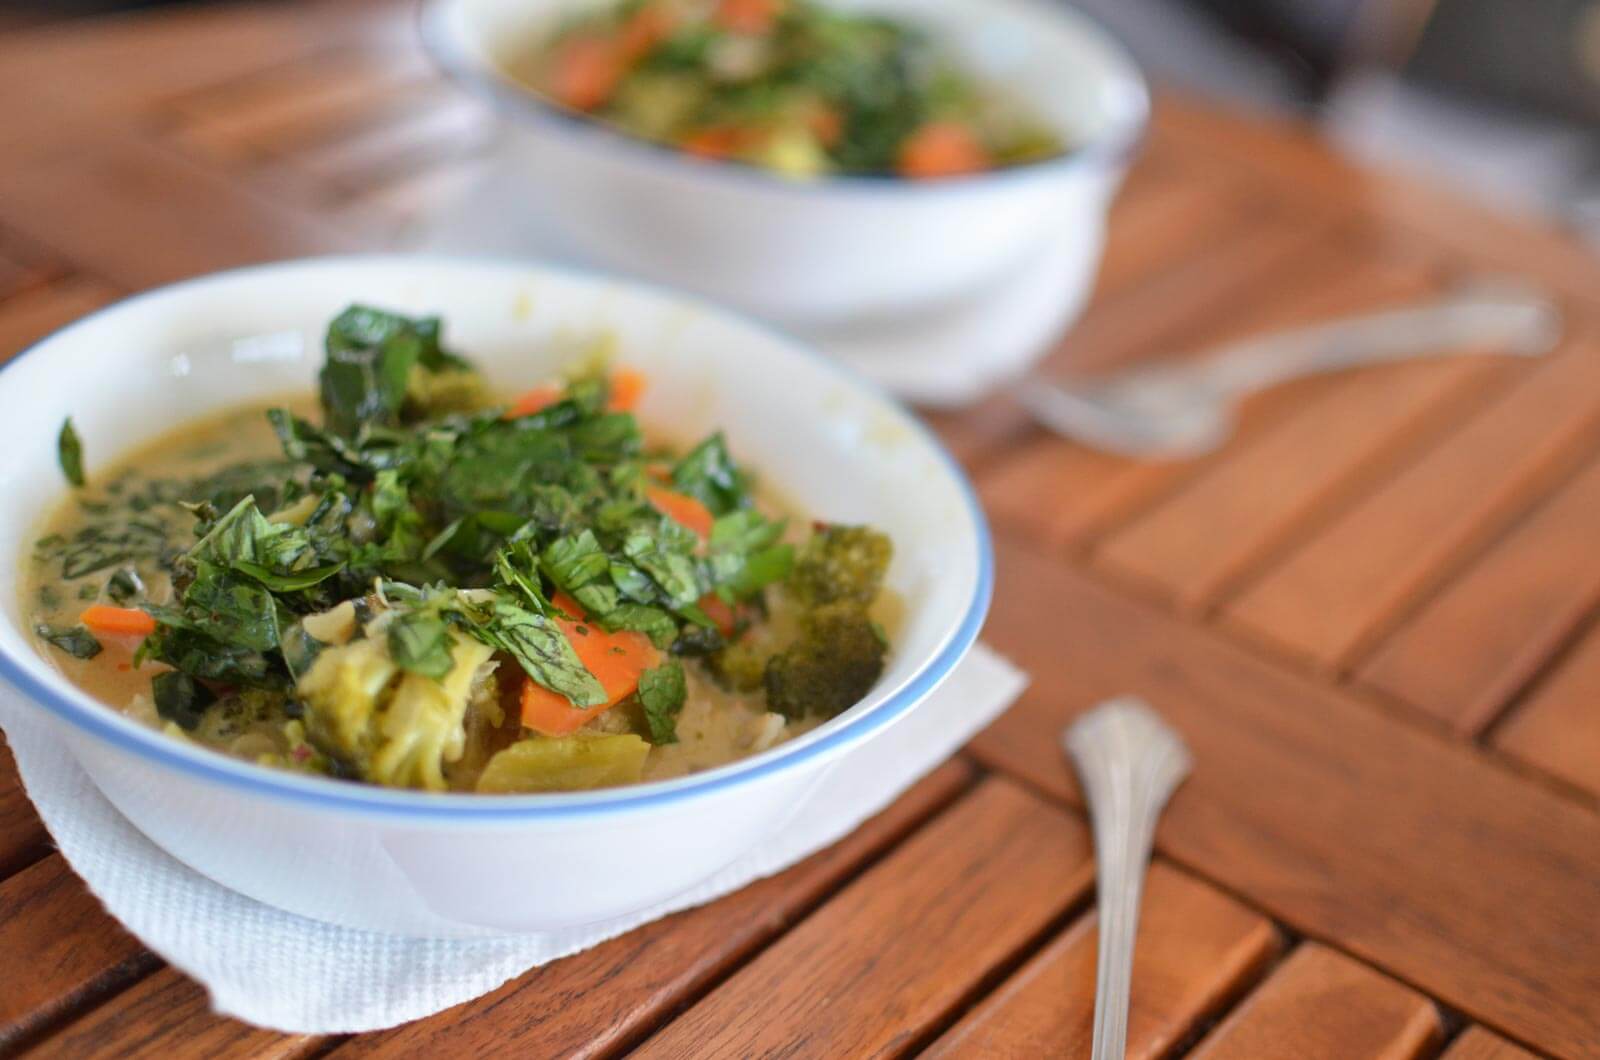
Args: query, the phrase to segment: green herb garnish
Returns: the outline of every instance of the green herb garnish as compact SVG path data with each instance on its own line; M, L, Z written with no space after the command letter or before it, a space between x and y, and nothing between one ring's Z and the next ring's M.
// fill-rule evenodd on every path
M185 730L194 730L203 718L205 710L216 700L216 696L208 689L185 673L174 671L157 674L152 681L152 694L158 715L165 720L175 723Z
M638 697L649 732L650 741L658 745L677 742L676 723L686 698L685 673L678 662L669 662L645 672L640 679Z
M63 423L58 435L57 446L59 463L64 475L70 484L80 488L84 486L86 481L83 463L82 443L69 416Z
M102 645L84 626L62 627L54 627L42 623L35 626L35 634L68 654L80 659L90 659L102 652Z

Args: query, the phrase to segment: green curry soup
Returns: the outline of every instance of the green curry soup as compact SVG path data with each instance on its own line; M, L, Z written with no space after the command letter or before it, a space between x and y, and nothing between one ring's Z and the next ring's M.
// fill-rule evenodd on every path
M618 0L568 19L555 33L508 64L509 75L564 106L638 137L704 158L747 163L799 178L844 172L934 179L1049 158L1065 150L1060 137L1019 102L977 81L916 26L882 16L834 10L810 0Z
M892 546L874 529L786 519L717 435L671 447L644 433L631 410L645 382L635 373L591 363L510 401L498 400L468 360L442 346L440 323L354 306L331 323L317 397L232 410L185 426L97 472L68 420L60 435L61 468L74 488L26 556L25 605L43 653L72 681L100 700L176 737L267 765L394 787L489 792L567 791L683 775L768 748L850 707L873 686L885 666L894 600L881 586Z

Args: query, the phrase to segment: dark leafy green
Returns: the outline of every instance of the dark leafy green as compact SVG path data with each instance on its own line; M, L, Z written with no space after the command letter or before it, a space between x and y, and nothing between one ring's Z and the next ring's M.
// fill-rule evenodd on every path
M402 613L390 623L386 634L391 655L401 668L438 680L449 673L453 665L449 626L443 616L423 610Z
M106 595L118 604L126 604L143 596L145 589L143 581L132 567L123 567L112 574L106 584Z
M718 432L703 441L677 462L672 471L672 480L676 489L697 499L715 515L724 515L748 503L748 484L744 474L733 461L722 434Z
M650 741L658 745L677 742L676 723L686 698L686 679L681 663L671 661L646 671L641 676L637 694L648 729Z
M71 485L82 488L85 484L85 476L81 441L73 425L70 416L63 423L57 439L58 459L63 473Z
M187 674L177 671L168 671L155 676L152 681L152 693L158 716L177 725L186 730L194 730L203 718L205 711L217 698L213 692Z
M887 555L861 531L826 533L797 557L783 522L766 517L752 504L750 476L732 460L725 438L714 433L672 463L647 451L635 417L608 409L610 383L600 374L570 380L558 399L525 416L455 402L478 380L464 360L442 348L438 323L355 306L332 322L320 390L326 420L320 427L279 408L268 415L283 448L282 460L243 462L193 482L108 483L107 497L80 495L79 503L92 517L82 531L39 540L35 552L72 578L111 569L109 578L79 588L124 603L146 600L139 571L169 573L174 593L167 604L143 603L158 623L136 655L174 668L160 679L163 716L188 727L216 696L281 696L333 645L312 634L311 616L355 600L355 622L338 636L381 636L400 670L438 680L451 672L457 638L470 637L509 657L530 680L585 709L607 702L607 692L580 660L557 620L579 620L609 631L638 631L673 657L643 675L635 699L654 743L671 743L687 689L680 657L712 657L764 613L764 591L779 583L820 600L848 600L854 610L828 627L852 676L829 687L825 709L832 710L883 655L859 637ZM817 636L779 662L782 709L798 715L833 665ZM716 517L705 540L651 503L663 483L705 505ZM99 650L85 630L40 630L65 651ZM417 379L436 375L432 406L418 397Z
M600 683L583 665L569 642L550 618L528 610L504 598L497 598L483 620L469 627L472 634L496 649L510 654L533 680L542 686L564 696L576 706L591 707L607 702L607 697Z
M80 659L90 659L102 652L102 645L84 626L62 627L55 627L42 623L35 626L36 635L68 654Z

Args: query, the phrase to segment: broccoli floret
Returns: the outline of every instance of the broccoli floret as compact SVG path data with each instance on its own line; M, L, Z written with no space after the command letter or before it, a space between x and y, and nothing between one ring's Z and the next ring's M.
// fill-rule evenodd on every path
M789 591L801 605L806 607L848 602L861 609L870 605L879 592L892 556L892 546L888 536L865 526L828 525L820 527L802 549L787 582Z
M820 606L803 615L799 638L783 651L771 657L764 670L764 683L769 709L794 720L809 715L834 716L849 708L866 694L882 674L888 645L880 630L859 607L848 603Z
M465 747L464 719L469 703L482 692L479 670L488 662L493 650L477 641L453 633L451 640L452 667L441 680L401 670L390 655L386 637L375 635L324 649L296 687L306 707L307 733L312 743L363 779L388 786L445 790L444 764L461 758Z
M484 377L473 369L451 367L429 370L419 365L413 368L407 380L404 409L407 418L413 420L428 420L452 413L470 413L487 408L492 402L492 396Z
M765 670L772 654L770 647L747 638L727 645L705 659L711 675L723 687L734 692L752 692L763 687Z

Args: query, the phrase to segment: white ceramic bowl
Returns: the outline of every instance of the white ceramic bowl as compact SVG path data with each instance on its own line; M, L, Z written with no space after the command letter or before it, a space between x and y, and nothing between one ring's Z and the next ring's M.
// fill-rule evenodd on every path
M869 739L895 739L889 726L923 700L969 649L988 610L992 557L984 518L960 470L916 420L827 361L766 330L677 297L594 278L529 266L420 258L324 258L255 267L188 281L133 297L71 325L21 354L0 371L0 443L9 455L0 474L1 675L56 722L77 760L115 806L155 842L205 875L271 905L342 925L420 936L502 934L587 924L639 910L691 888L790 821L833 767ZM508 392L544 377L595 334L615 333L622 362L641 368L652 381L639 413L646 423L687 436L723 427L737 455L821 519L868 522L889 532L897 547L888 582L908 606L886 673L867 699L822 727L765 753L683 779L587 793L502 797L398 791L270 770L176 741L134 722L76 690L30 645L19 610L17 562L31 542L38 515L65 496L53 443L63 417L73 415L91 466L194 416L312 385L327 321L350 301L445 316L447 342L472 356Z
M1114 41L1082 16L1047 0L830 0L915 21L931 28L980 76L1027 101L1075 147L1059 158L972 176L922 182L880 177L833 177L801 183L748 166L704 161L624 135L555 107L501 74L505 61L541 39L563 15L607 0L430 0L423 17L424 37L437 60L464 83L493 98L507 116L504 157L531 197L540 201L562 239L597 266L692 290L790 327L811 329L903 316L970 293L1007 275L1050 241L1070 247L1073 266L1059 295L1065 305L1081 305L1099 261L1108 205L1147 120L1149 95L1135 64Z

